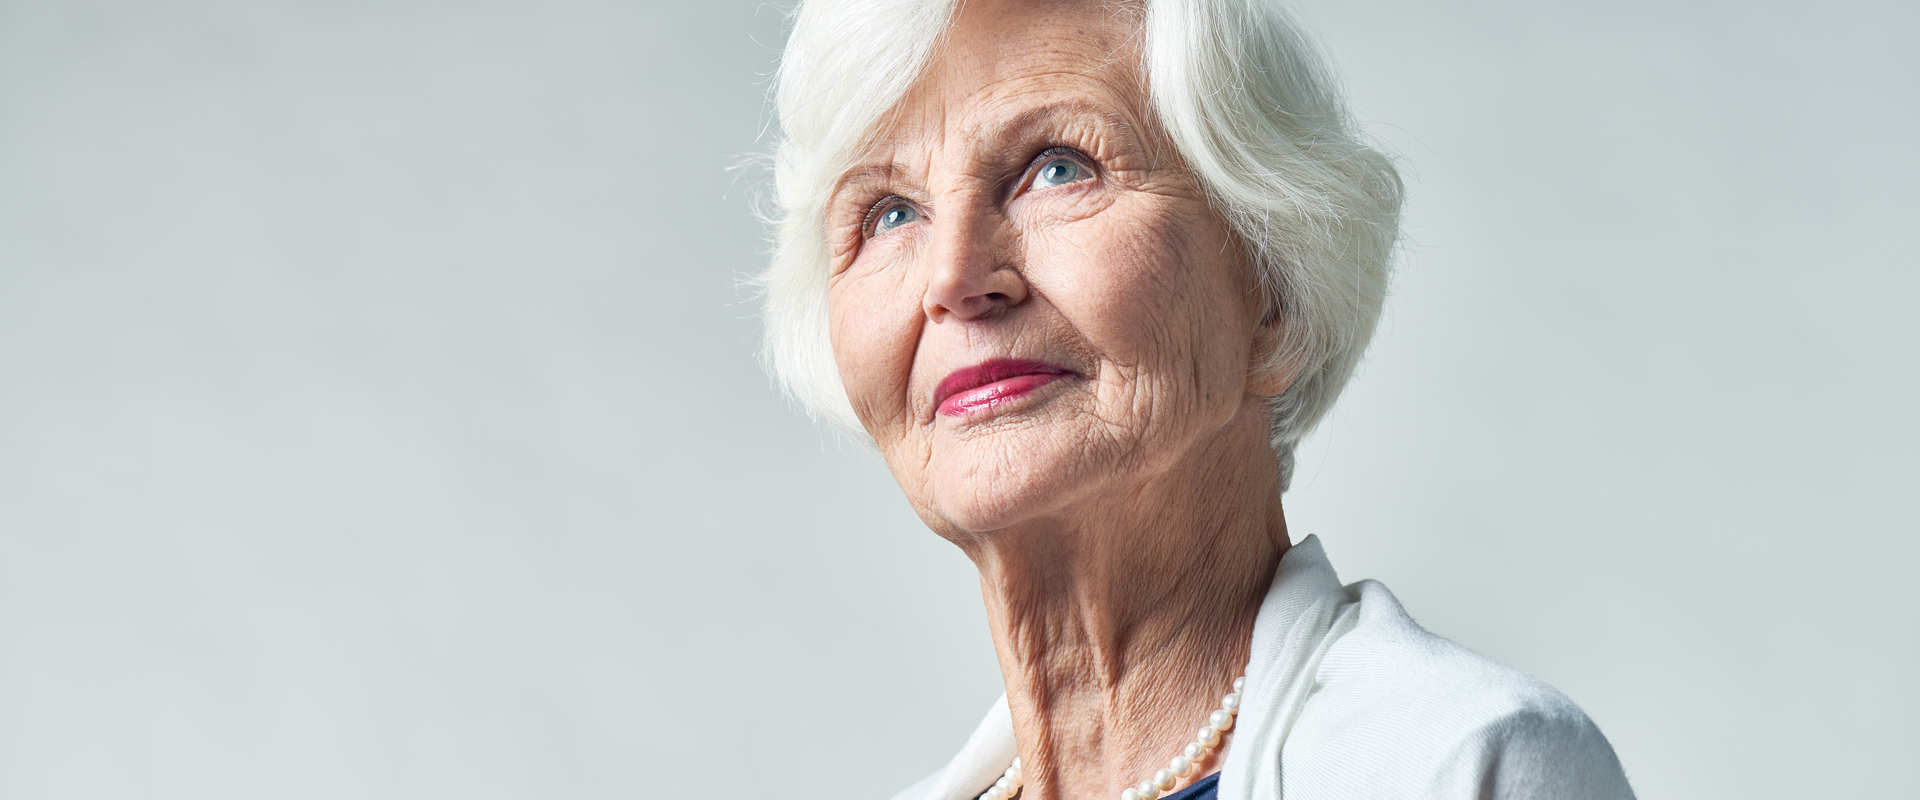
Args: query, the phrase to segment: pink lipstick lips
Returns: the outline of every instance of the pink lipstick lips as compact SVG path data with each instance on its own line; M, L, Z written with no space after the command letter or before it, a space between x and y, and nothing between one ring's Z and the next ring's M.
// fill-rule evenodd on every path
M1073 374L1068 370L1043 362L1019 359L993 359L974 366L957 370L941 382L935 392L935 402L939 414L956 417L1023 396L1061 377Z

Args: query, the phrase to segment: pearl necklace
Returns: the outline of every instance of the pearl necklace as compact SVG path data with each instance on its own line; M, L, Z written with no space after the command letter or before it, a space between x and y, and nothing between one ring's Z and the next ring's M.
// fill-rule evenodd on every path
M1186 745L1181 754L1173 757L1168 766L1155 772L1151 778L1122 791L1119 800L1156 800L1175 786L1178 780L1192 775L1224 740L1224 734L1233 727L1245 681L1244 676L1235 679L1232 684L1233 691L1222 698L1220 709L1211 712L1207 724L1199 729L1195 741ZM1018 756L1000 778L978 800L1011 800L1022 785L1021 763Z

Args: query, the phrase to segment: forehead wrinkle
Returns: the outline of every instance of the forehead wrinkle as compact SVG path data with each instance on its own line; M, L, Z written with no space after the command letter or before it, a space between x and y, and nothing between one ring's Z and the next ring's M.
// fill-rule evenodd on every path
M938 120L916 120L904 110L914 101L911 92L889 115L888 123L875 129L855 166L847 170L835 184L830 196L838 197L850 189L866 186L884 186L897 188L909 182L906 177L924 173L938 151L945 134L943 122L947 110L943 105L937 109L942 118ZM901 158L903 152L911 153L916 148L922 149L917 164ZM927 132L927 142L916 141L915 133Z
M834 187L835 196L853 187L876 185L900 186L910 174L929 181L936 162L956 156L970 162L1013 159L1023 161L1033 153L1008 151L1031 141L1033 130L1093 119L1100 133L1113 134L1124 148L1144 153L1139 120L1151 118L1144 106L1145 89L1128 53L1141 33L1137 24L1124 26L1128 46L1089 60L1082 54L1057 52L1078 63L1070 67L1028 71L992 78L963 97L941 102L942 89L971 81L952 74L951 53L943 53L934 60L947 62L948 69L933 68L886 116L886 122L875 130L866 149L869 163L849 170ZM997 112L1035 97L1054 99L1004 115ZM959 152L945 152L954 140L966 146ZM902 151L917 151L918 158L900 159ZM887 163L872 163L878 157L890 158Z

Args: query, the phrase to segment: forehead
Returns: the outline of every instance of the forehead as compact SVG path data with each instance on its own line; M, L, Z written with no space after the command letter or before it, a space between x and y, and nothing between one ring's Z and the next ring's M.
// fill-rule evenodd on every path
M1126 5L1109 2L1039 2L1016 0L970 0L963 4L946 36L875 142L882 147L1000 128L1008 122L1046 108L1075 110L1121 119L1137 119L1145 103L1145 90L1140 78L1137 16Z

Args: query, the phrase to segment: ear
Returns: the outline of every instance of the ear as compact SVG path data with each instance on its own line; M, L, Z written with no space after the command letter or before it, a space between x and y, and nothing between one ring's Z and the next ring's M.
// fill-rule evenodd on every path
M1289 389L1300 373L1300 360L1296 354L1285 358L1278 364L1273 363L1275 354L1285 343L1288 322L1282 314L1269 313L1258 325L1253 332L1247 391L1263 397L1276 397Z

